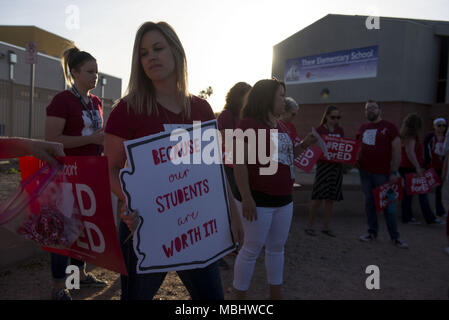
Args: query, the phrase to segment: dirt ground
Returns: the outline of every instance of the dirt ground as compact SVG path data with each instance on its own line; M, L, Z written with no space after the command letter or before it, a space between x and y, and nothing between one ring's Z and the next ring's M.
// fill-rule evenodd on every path
M306 222L307 210L305 206L296 205L289 237L285 250L284 295L286 299L421 299L438 300L449 299L449 256L444 251L447 241L444 230L446 226L407 225L399 224L399 229L403 238L408 242L410 249L406 250L396 248L389 242L384 221L380 220L380 232L378 240L374 243L363 243L357 240L366 230L364 212L360 214L337 212L333 218L332 225L338 238L331 238L323 234L313 237L306 235L303 230ZM15 267L0 271L0 300L19 299L50 299L51 284L49 254L43 254ZM120 280L118 274L95 266L88 266L88 270L100 278L108 281L109 285L103 289L86 288L70 291L74 300L115 300L120 298ZM191 298L174 272L168 274L155 299L168 300L186 300ZM265 274L264 257L263 252L258 260L249 293L249 299L267 299L268 289ZM0 201L4 200L14 189L19 181L19 175L12 170L8 174L4 167L0 173ZM231 299L234 255L229 255L225 259L230 266L229 270L221 269L222 280L226 299ZM364 284L368 276L365 271L369 265L377 265L380 270L380 290L368 290Z

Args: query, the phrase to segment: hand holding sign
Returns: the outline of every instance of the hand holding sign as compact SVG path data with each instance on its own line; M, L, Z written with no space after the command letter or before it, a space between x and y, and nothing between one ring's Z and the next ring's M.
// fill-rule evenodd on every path
M138 261L137 274L203 268L235 249L230 224L230 212L231 200L227 198L226 179L222 165L200 163L196 164L184 160L197 157L201 159L202 151L207 150L210 139L204 139L203 134L207 136L207 129L212 127L216 131L216 121L203 122L201 128L189 127L181 136L181 141L172 141L170 133L163 133L124 142L130 168L122 169L120 176L123 192L130 210L139 212L139 223L135 231L133 244ZM135 226L135 217L123 215L132 230ZM215 135L211 144L220 150L218 140ZM239 226L233 222L233 231L240 235Z
M376 212L380 213L381 212L389 207L395 201L399 201L403 199L403 195L402 180L398 179L395 183L387 183L376 188L373 191L374 200L376 208Z
M322 151L324 156L326 159L330 159L330 158L327 147L325 143L320 135L315 129L316 128L312 127L312 134L316 137L317 141L316 143Z
M420 176L414 173L408 174L406 176L406 181L407 195L411 195L430 193L431 189L440 185L441 185L441 181L433 168L426 171Z

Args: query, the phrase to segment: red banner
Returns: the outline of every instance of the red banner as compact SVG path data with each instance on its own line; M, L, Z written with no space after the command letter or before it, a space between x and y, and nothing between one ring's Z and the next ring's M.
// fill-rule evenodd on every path
M418 177L416 173L406 174L406 184L407 194L410 195L425 194L430 192L432 188L436 187L441 185L441 181L436 172L433 168L432 168L424 172L423 176Z
M323 152L319 146L315 145L310 147L304 152L294 160L294 162L295 166L304 171L308 173L312 170L317 161L319 160L323 153Z
M105 268L126 275L126 270L117 235L112 207L110 190L108 166L106 157L90 156L82 156L80 157L62 157L58 159L64 164L63 173L68 182L67 186L72 192L74 197L74 201L77 201L84 225L84 229L82 234L69 250L63 250L43 247L44 250L75 258L97 266ZM44 163L32 157L24 157L19 159L22 180L39 169Z
M323 154L320 160L323 160L331 162L348 164L355 165L360 142L355 140L338 137L331 136L327 135L323 135L322 137L327 147L329 158L327 160Z
M373 190L374 200L376 208L376 212L380 213L386 209L391 202L387 195L387 194L390 189L394 192L394 201L399 201L403 199L403 192L402 179L398 178L397 183L387 183Z

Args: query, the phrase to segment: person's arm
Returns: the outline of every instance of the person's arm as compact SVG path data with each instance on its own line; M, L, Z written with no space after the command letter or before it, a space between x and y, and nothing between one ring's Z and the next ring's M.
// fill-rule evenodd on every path
M119 175L120 171L124 166L126 161L126 155L123 143L124 143L125 139L111 134L105 134L105 144L104 153L108 160L109 175L111 190L118 198L124 202L126 202L126 199L122 191L121 186L119 179Z
M63 135L63 132L66 122L64 118L55 117L51 116L46 116L45 139L48 141L58 142L63 144L64 148L68 149L73 148L79 147L90 144L94 144L103 145L104 136L103 129L96 130L92 135L86 136L71 136Z
M390 182L394 182L397 180L398 176L393 173L398 172L401 160L401 141L399 136L398 136L392 140L392 154L391 169L392 173L390 176Z
M62 144L31 139L23 138L0 138L0 159L18 158L24 156L31 155L39 159L47 162L52 165L57 162L54 156L65 156Z
M120 170L124 167L126 160L126 155L123 143L126 139L110 134L105 134L105 140L104 155L108 158L109 178L110 182L111 190L124 204L126 204L126 198L122 190L120 182L119 177ZM134 232L137 227L138 223L138 212L127 212L127 207L124 205L122 209L121 217L123 221L128 227L131 232Z
M248 143L243 142L243 163L237 162L237 147L235 142L234 145L233 152L234 174L235 180L242 199L242 213L243 217L249 221L257 220L257 214L256 205L251 193L249 181L247 164L248 162Z
M232 192L230 192L231 188L228 180L226 176L226 178L227 187L228 193L227 191L230 207L231 229L235 243L236 243L241 247L243 243L244 238L244 234L243 229L238 210L236 206L234 198L232 194Z
M294 150L294 157L295 159L309 148L309 147L317 142L317 138L311 133L309 133L304 139L301 143L294 147L293 152Z
M420 176L422 175L422 169L417 159L416 153L415 151L416 141L413 139L408 139L405 143L405 149L407 156L411 163L415 166L417 174Z

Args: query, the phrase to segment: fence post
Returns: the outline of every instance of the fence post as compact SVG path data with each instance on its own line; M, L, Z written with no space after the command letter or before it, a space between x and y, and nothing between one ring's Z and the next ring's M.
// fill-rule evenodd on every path
M10 100L8 114L8 120L7 124L8 130L7 129L9 138L10 137L14 136L13 128L14 118L13 114L14 110L15 100L15 85L13 80L11 80L9 81L10 89L9 87Z

